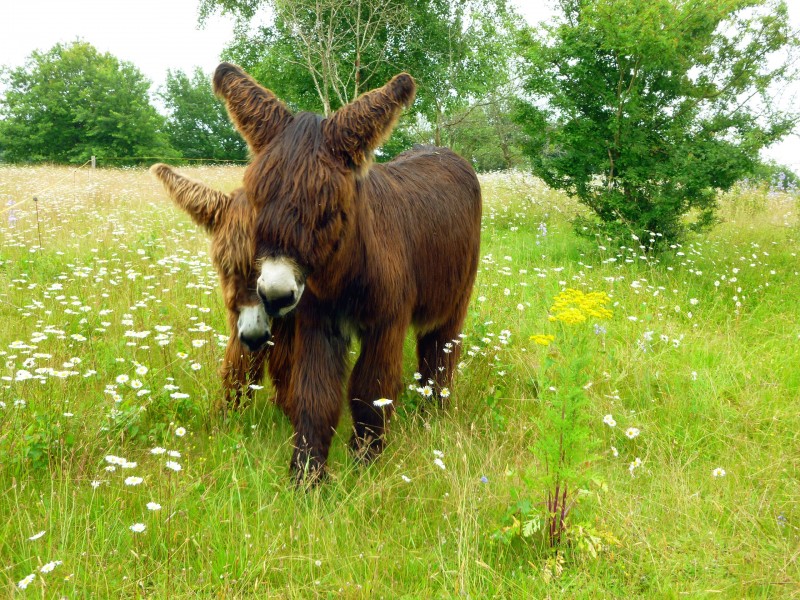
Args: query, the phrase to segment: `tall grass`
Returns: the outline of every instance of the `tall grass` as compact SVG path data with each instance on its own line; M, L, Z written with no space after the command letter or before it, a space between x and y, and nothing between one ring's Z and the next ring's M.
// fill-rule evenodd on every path
M408 381L383 457L369 468L356 467L346 451L349 424L344 416L330 456L332 480L316 491L297 492L288 477L292 427L269 401L269 386L257 392L254 405L223 420L209 409L221 392L216 372L226 335L224 313L204 236L167 199L144 171L0 167L0 210L24 202L0 215L0 583L5 596L90 597L450 598L615 597L792 597L800 590L800 305L798 197L742 188L723 198L716 230L656 258L644 252L633 238L625 247L576 238L569 221L581 208L526 175L495 174L482 177L485 201L481 266L465 333L461 366L447 411L425 410L414 380L413 346L409 337L404 371ZM552 298L565 288L608 293L613 315L585 371L589 434L596 451L586 458L594 475L569 517L571 525L606 531L620 543L600 544L596 557L574 538L555 554L540 536L503 535L519 501L544 511L545 494L526 475L544 468L535 450L548 397L537 378L547 352L528 338L546 332ZM185 169L205 182L229 191L242 179L238 167Z

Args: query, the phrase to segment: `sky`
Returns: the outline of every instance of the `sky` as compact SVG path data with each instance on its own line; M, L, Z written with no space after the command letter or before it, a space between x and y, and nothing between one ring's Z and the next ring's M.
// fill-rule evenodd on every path
M197 65L210 74L218 63L221 50L231 38L233 23L229 17L213 16L202 29L198 27L197 16L198 0L9 0L2 11L4 17L0 21L0 65L11 67L21 66L32 51L49 49L58 42L68 43L79 38L90 43L102 52L109 52L121 59L132 62L151 80L155 88L164 83L168 69L190 72ZM800 132L764 151L765 157L791 167L800 174ZM530 23L545 21L551 13L548 2L541 0L511 0ZM800 30L800 0L787 0L794 29ZM800 103L800 81L782 94L786 103Z
M71 42L79 38L94 45L100 52L109 52L120 59L132 62L156 85L164 83L168 69L181 69L188 72L198 65L210 74L219 62L220 53L232 36L232 21L226 18L212 18L202 30L198 28L198 0L10 0L2 12L4 17L0 22L0 65L21 66L33 50L47 50L59 42Z

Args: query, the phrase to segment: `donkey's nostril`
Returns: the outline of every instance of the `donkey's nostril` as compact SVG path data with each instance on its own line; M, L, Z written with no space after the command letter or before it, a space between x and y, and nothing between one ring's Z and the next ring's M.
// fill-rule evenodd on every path
M297 294L294 290L287 293L279 295L266 296L261 293L261 297L267 314L272 317L279 316L282 310L288 307L292 307L297 301Z
M240 332L239 338L242 343L249 351L254 352L260 349L271 337L271 332L268 330L257 332Z

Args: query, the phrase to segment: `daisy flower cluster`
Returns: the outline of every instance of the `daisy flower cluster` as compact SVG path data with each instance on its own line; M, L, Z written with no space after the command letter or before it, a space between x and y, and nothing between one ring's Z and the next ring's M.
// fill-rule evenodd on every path
M630 426L622 430L622 442L631 442L639 438L641 431L638 427ZM609 413L603 416L602 423L611 430L616 432L617 425L617 421L613 415ZM643 462L639 457L636 457L629 463L628 470L633 477L635 471L642 466ZM613 442L610 446L611 454L614 458L618 457L620 452ZM631 451L635 451L636 445L631 445ZM618 396L612 396L618 399ZM615 441L614 443L621 444Z
M64 563L60 560L54 560L41 565L37 570L27 575L16 583L16 587L21 590L25 590L36 580L37 576L43 578L54 571L59 566ZM45 536L46 531L42 530L26 538L28 542L35 542Z
M182 464L177 460L182 458L182 453L178 450L155 446L149 452L149 456L162 460L163 474L177 473L183 470ZM116 455L107 455L103 458L106 465L103 470L107 473L114 473L118 468L124 470L132 470L137 468L139 464ZM137 489L141 486L148 487L145 477L131 473L122 480L124 487L130 489ZM162 509L161 504L150 499L144 506L150 512L156 512ZM145 524L137 522L129 527L130 531L134 533L142 533L147 528ZM91 482L91 487L96 489L105 483L110 484L109 480L96 479ZM186 430L182 427L177 427L174 432L176 437L180 438L186 435Z

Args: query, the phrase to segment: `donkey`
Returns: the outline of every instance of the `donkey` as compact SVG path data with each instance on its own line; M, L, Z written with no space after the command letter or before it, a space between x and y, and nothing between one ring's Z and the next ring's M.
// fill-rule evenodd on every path
M163 185L174 202L211 235L211 257L219 276L228 318L230 335L220 372L225 392L222 408L238 407L243 397L252 396L251 383L258 383L263 376L265 358L269 356L270 373L278 374L286 371L282 363L290 358L282 352L283 344L268 353L269 325L264 306L256 292L256 273L253 257L252 231L257 213L241 188L226 194L179 174L170 167L160 163L152 166L150 171ZM280 329L285 327L291 330L291 317L273 325L271 334L277 339L281 337ZM276 395L276 403L286 411L285 398Z
M403 73L325 118L311 113L293 114L278 98L235 65L223 63L214 71L213 91L224 100L231 119L250 146L253 157L244 174L244 191L256 214L251 242L257 276L256 289L267 315L267 329L255 336L268 337L272 325L279 324L282 350L289 358L269 371L294 427L294 449L290 467L299 483L323 476L332 437L340 416L351 338L358 338L361 349L346 386L354 428L349 445L359 459L370 461L383 451L385 428L394 406L377 399L396 399L402 388L402 355L404 339L409 326L416 329L418 368L424 380L433 380L437 390L450 384L459 353L458 341L478 268L482 203L479 181L469 163L446 148L425 147L411 150L384 164L372 164L372 153L390 134L403 109L413 104L416 87L412 76Z

